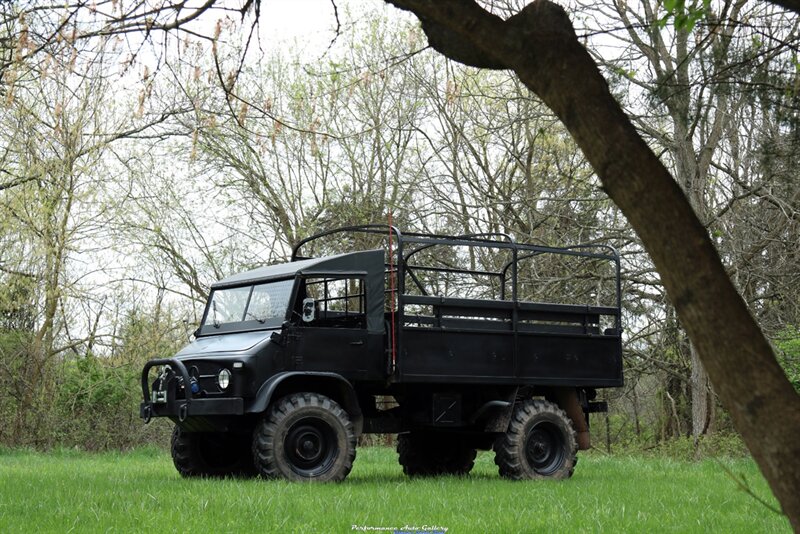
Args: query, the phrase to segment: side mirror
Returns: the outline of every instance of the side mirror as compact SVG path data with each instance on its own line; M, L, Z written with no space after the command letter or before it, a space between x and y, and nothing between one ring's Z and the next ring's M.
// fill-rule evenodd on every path
M305 298L302 302L302 320L307 323L312 322L315 318L315 302L314 298Z
M283 321L280 332L276 331L273 331L270 336L270 341L280 346L284 346L286 342L287 335L287 331L291 325L290 325L289 321Z
M284 338L282 333L274 332L272 332L270 336L270 341L280 346L284 346Z

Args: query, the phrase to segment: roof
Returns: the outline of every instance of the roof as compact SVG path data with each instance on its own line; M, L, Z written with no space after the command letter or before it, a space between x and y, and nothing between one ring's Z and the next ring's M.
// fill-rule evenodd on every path
M380 254L381 274L383 270L383 250L378 250L348 253L320 258L316 258L297 261L261 267L230 276L212 284L212 289L216 289L284 278L290 278L299 273L312 274L316 272L325 274L366 272L375 255Z

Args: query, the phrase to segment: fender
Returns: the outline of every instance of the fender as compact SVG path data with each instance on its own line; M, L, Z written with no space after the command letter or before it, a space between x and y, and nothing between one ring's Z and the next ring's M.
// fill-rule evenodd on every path
M264 383L260 388L252 402L248 403L245 409L245 413L263 413L270 404L276 391L280 386L288 381L297 383L295 387L291 388L293 392L300 392L307 391L320 393L328 395L341 404L351 417L356 435L361 435L363 428L363 416L358 402L356 393L351 383L338 373L306 371L290 371L276 374Z

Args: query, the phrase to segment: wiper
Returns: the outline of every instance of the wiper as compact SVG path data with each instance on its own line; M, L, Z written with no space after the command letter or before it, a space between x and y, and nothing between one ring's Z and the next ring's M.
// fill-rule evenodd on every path
M253 313L251 312L247 312L245 317L251 317L255 320L261 324L264 324L266 321L266 317L262 318L261 318L257 316Z
M212 300L213 321L213 326L216 328L220 328L221 324L218 320L217 318L216 301Z

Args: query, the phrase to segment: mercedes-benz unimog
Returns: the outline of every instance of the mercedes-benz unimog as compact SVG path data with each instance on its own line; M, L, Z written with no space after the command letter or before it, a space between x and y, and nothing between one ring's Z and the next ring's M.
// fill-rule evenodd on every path
M291 261L236 274L213 284L196 338L173 357L150 360L142 371L142 418L169 417L175 424L170 448L175 466L182 476L256 476L303 481L341 481L350 473L361 434L396 432L399 461L406 475L466 474L472 469L477 450L493 450L500 475L511 479L566 478L574 472L577 450L589 448L589 413L607 410L606 403L595 401L597 389L622 386L619 256L611 247L591 245L558 248L518 243L506 234L449 236L402 232L394 226L370 225L331 230L303 240L294 248ZM334 246L355 251L331 255Z

